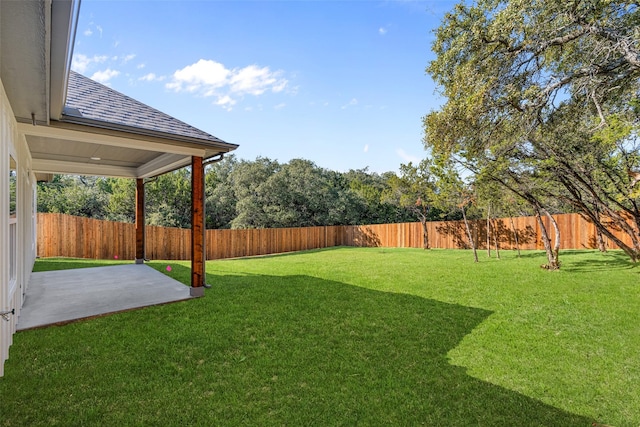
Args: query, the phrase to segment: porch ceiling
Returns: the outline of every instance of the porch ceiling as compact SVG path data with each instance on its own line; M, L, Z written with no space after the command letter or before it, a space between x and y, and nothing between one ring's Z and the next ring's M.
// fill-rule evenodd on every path
M32 156L32 167L34 172L51 174L55 173L121 177L130 178L145 178L155 176L191 164L191 157L196 156L206 158L230 151L230 147L222 145L218 147L184 143L180 144L161 138L146 137L132 140L131 134L108 131L97 132L97 130L80 126L62 125L52 121L50 126L35 126L25 123L18 123L18 129L25 137Z

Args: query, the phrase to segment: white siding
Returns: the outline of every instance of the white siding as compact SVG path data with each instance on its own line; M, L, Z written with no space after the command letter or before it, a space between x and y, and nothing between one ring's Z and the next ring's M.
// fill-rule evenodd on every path
M31 157L24 137L18 134L16 121L1 81L0 82L0 311L15 310L15 315L8 315L8 321L0 318L0 376L4 375L4 362L9 356L9 350L23 301L23 295L26 290L35 259L35 234L36 230L33 215L36 185L35 176L31 170ZM15 232L16 248L16 284L10 283L10 267L9 186L9 159L11 155L17 163L17 207Z

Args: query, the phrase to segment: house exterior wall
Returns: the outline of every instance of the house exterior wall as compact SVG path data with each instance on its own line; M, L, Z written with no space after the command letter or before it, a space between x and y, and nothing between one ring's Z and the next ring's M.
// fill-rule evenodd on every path
M0 317L0 376L4 375L4 362L9 356L9 350L19 317L21 307L36 256L36 198L36 183L35 176L31 170L31 156L25 138L18 133L16 121L1 80L0 81L0 312L15 310L15 313L6 315L6 320ZM11 158L15 162L15 215L10 215L10 162Z

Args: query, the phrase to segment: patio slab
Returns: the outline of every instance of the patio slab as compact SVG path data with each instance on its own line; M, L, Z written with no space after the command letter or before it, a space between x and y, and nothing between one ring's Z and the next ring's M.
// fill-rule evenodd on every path
M190 299L190 288L144 264L122 265L31 273L31 278L17 325L18 330L31 329L56 324L62 324L77 320L154 305L162 304Z

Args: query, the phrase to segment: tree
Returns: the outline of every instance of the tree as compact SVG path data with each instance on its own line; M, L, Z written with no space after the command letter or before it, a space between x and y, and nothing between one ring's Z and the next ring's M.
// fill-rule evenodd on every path
M394 173L390 172L383 174L369 172L368 168L363 169L350 170L344 174L347 181L347 185L344 189L345 193L352 193L354 198L359 199L359 204L363 205L359 210L357 215L348 224L373 224L413 221L413 214L398 204L398 199L390 193L393 182L397 177Z
M38 183L38 212L49 212L101 219L105 216L104 212L108 201L108 197L104 190L103 182L104 178L81 176L55 175L51 183Z
M411 211L420 222L422 226L423 236L423 249L429 249L429 239L427 221L434 219L432 215L434 211L435 185L431 171L431 160L425 159L415 166L411 162L407 164L401 164L400 169L400 176L394 176L390 178L391 193L397 204Z
M262 157L258 157L255 161L251 162L247 161L241 161L234 169L229 178L237 200L236 207L236 216L231 223L231 228L263 228L269 226L268 216L264 208L265 204L263 198L265 193L264 186L267 181L281 166L277 161Z
M145 185L146 215L148 225L171 227L191 228L191 173L190 168L183 168L172 172L161 175L148 181Z
M378 218L378 215L371 215L372 207L368 198L363 195L360 191L354 188L353 182L350 177L352 171L344 173L333 171L327 171L327 179L329 184L336 193L337 200L328 207L328 216L326 225L356 225L366 223L374 217ZM374 196L372 203L376 204Z
M207 166L205 176L205 194L206 228L213 229L230 228L232 220L237 216L236 208L237 200L232 184L231 177L238 163L234 155L230 155L220 162Z
M474 260L477 264L478 258L476 245L467 215L467 210L473 205L474 201L473 193L469 187L460 176L459 172L456 168L454 163L445 159L439 158L434 163L432 171L436 179L436 190L433 197L433 202L436 207L444 212L458 210L462 215L469 246L473 250Z
M134 179L118 178L107 178L104 182L103 191L107 193L108 197L108 201L105 207L105 218L112 221L116 221L133 223L135 220L135 206L136 182Z
M335 203L337 199L337 195L330 186L324 171L318 167L311 161L299 159L293 159L269 177L262 188L263 192L261 198L265 202L263 208L268 216L268 227L293 227L325 225L328 219L328 207Z
M601 232L613 238L613 234L589 207L611 214L615 223L631 236L633 244L623 248L635 262L640 255L640 246L636 244L640 218L636 202L627 197L624 203L620 202L628 161L620 161L620 151L597 141L596 134L611 125L613 117L632 117L639 88L640 67L637 29L640 19L637 2L613 1L575 1L561 2L542 0L538 2L482 0L471 6L457 5L437 31L433 48L438 57L427 68L448 100L442 109L425 116L425 145L435 153L460 161L476 174L482 174L506 186L528 202L537 214L552 218L544 204L547 196L561 197L591 219ZM557 245L548 244L549 268L557 264ZM619 141L628 141L636 122ZM635 220L635 227L622 220L626 214ZM579 157L567 147L579 148ZM623 209L625 215L615 215L616 209Z

